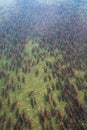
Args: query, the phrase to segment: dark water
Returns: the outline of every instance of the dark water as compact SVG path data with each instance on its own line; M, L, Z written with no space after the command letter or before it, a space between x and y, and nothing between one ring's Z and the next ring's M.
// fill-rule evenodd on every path
M20 42L21 43L25 42L25 41L28 36L33 37L38 37L38 36L42 38L48 37L48 41L49 40L52 34L53 38L55 37L62 37L61 32L62 34L62 28L63 30L65 39L66 39L68 31L70 33L71 37L78 39L79 36L83 37L83 40L80 42L84 42L86 41L87 27L87 3L79 0L72 0L68 2L69 1L65 0L61 2L59 1L55 3L57 4L46 4L45 2L40 3L35 0L31 1L32 0L11 0L3 1L1 0L0 3L0 38L2 42L5 41L3 42L9 41L16 44Z

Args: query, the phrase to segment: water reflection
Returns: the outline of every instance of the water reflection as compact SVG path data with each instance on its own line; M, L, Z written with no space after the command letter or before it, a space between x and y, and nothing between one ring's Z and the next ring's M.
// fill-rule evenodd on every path
M78 22L79 20L82 21L82 16L80 12L82 12L84 16L85 15L80 8L80 4L75 4L80 2L80 0L70 0L69 2L66 0L61 4L59 5L55 5L51 6L47 5L44 6L37 1L39 0L32 0L34 1L28 0L9 0L1 2L0 7L0 37L4 42L9 41L16 44L20 42L21 43L26 41L27 36L31 36L31 37L35 36L39 36L43 37L47 35L47 32L49 36L49 34L48 30L52 30L52 26L54 26L54 30L55 30L57 29L55 28L61 29L62 26L64 26L65 30L69 30L68 29L70 25L70 31L71 29L74 34L72 26L74 26L72 25L78 26ZM55 36L55 31L51 32L54 33L51 35ZM83 26L82 22L81 25L82 26ZM42 0L40 0L41 3ZM54 1L57 2L57 1L57 0ZM58 1L58 2L60 2L59 0ZM84 12L84 7L83 10ZM4 35L4 39L3 37Z

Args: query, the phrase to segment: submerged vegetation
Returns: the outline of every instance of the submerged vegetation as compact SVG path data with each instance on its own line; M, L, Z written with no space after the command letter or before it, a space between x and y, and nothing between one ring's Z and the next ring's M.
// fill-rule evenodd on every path
M83 4L75 6L73 3L61 3L63 4L53 6L45 5L43 7L38 4L38 6L30 6L28 7L26 3L24 9L24 5L16 10L16 14L13 15L1 24L0 33L0 130L87 130L87 54L87 30L86 26L87 24L85 12L87 12L87 7ZM32 11L33 15L30 15ZM14 10L16 5L14 5ZM19 7L19 5L16 6Z

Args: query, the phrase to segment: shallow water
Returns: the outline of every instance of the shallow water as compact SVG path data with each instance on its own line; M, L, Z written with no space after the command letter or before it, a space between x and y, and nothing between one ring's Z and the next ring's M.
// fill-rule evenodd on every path
M87 126L87 62L87 4L86 0L55 0L54 2L51 0L4 0L0 0L0 130L86 130Z
M38 0L31 1L25 0L8 0L4 1L1 1L0 4L0 38L5 32L9 34L9 38L11 33L12 35L10 36L17 37L14 35L18 35L19 38L22 35L23 38L26 39L28 35L33 36L41 36L45 35L46 31L53 27L51 26L56 26L56 24L59 24L61 27L64 21L64 24L68 24L68 21L71 25L73 24L72 22L76 23L78 27L79 25L79 20L82 27L83 28L84 28L83 33L85 33L85 30L87 33L87 14L87 6L86 2L81 1L81 3L75 0L68 1L66 0L60 2L60 0L56 1L53 2L57 4L50 4L50 5L44 2L43 5L41 2L43 1L38 2ZM72 18L76 19L76 21L74 20L73 22ZM24 28L25 28L23 32L22 31L23 29ZM22 34L20 33L24 33ZM53 35L55 35L54 33ZM67 18L64 18L65 17ZM38 30L39 29L41 30ZM20 38L19 39L20 41Z

